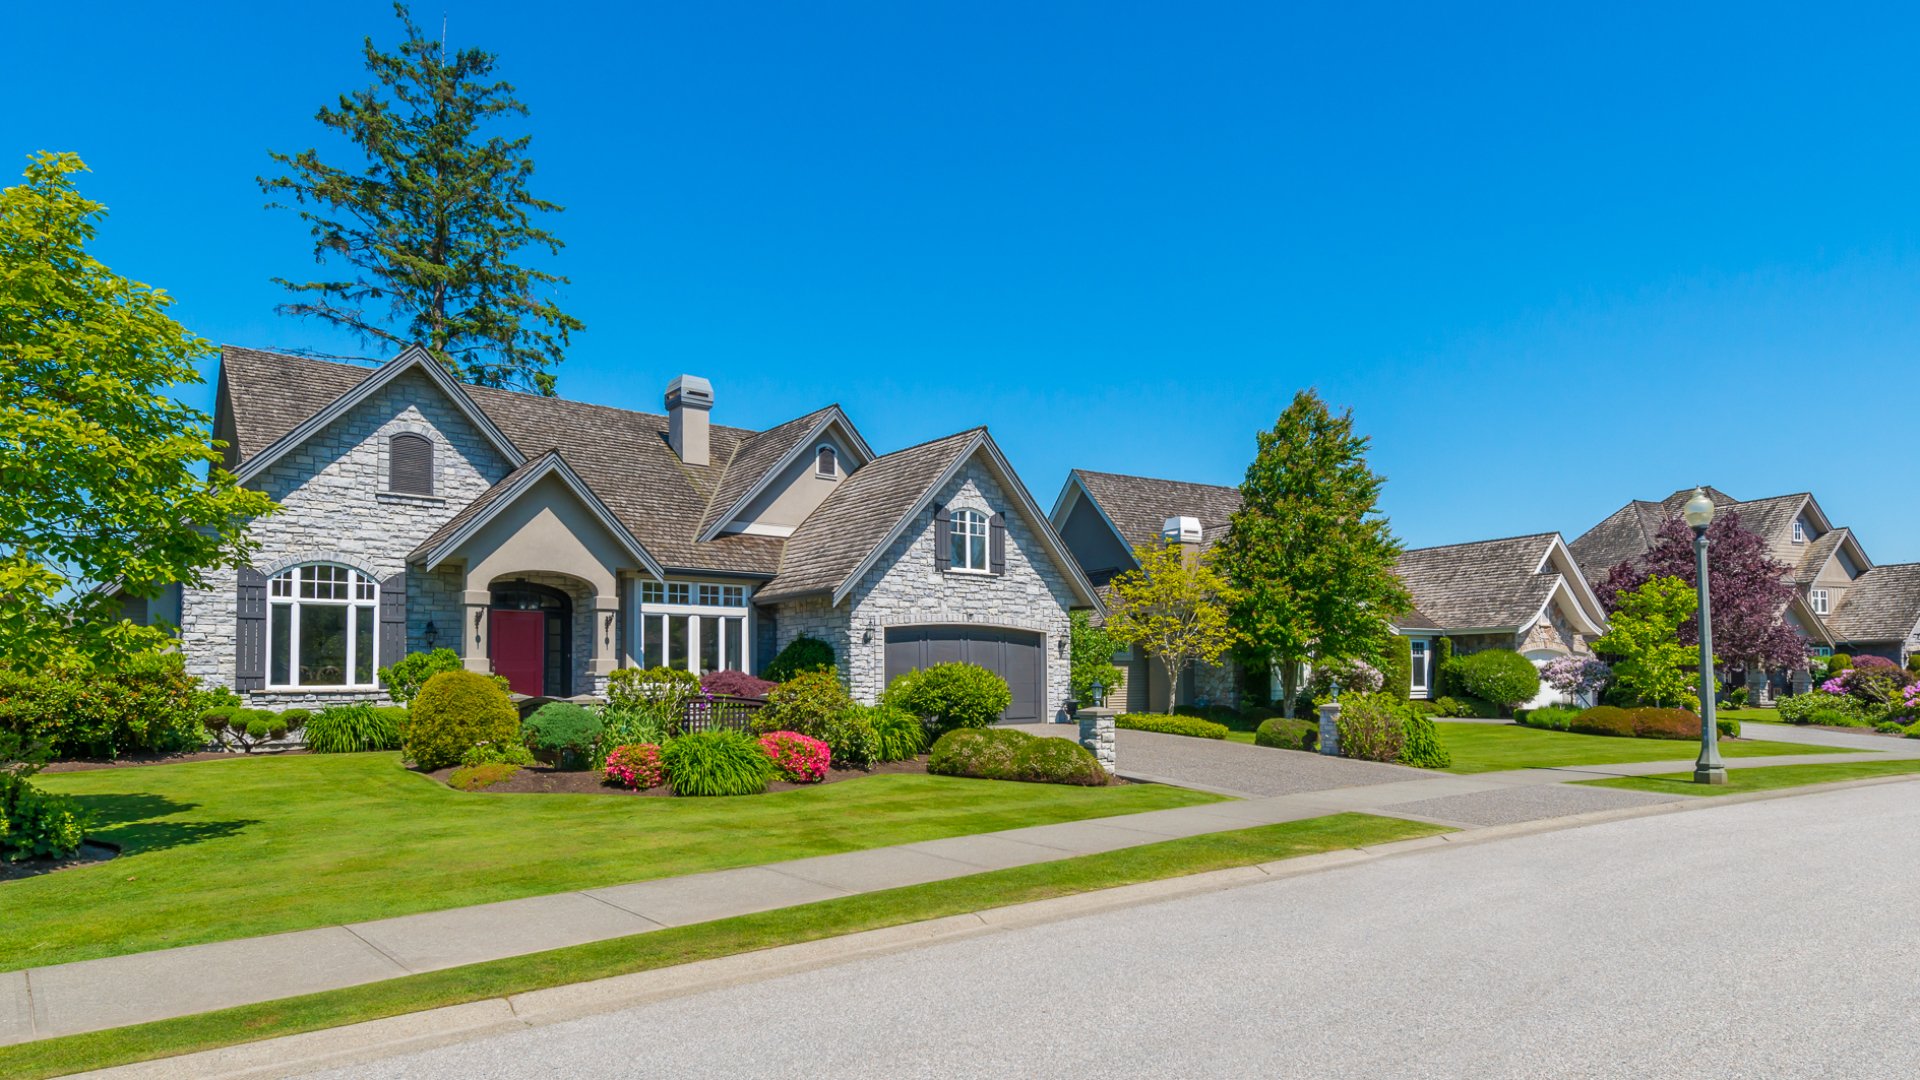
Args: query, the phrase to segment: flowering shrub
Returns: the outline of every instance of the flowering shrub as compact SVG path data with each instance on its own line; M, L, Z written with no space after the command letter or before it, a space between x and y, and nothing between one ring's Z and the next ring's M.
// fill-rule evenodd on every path
M758 741L761 748L772 761L781 779L794 783L811 783L823 780L831 761L831 752L826 742L793 731L776 731L761 736Z
M1328 661L1316 666L1309 679L1309 691L1316 701L1331 697L1331 685L1337 682L1342 694L1369 694L1379 691L1384 683L1384 677L1379 670L1363 660L1339 661Z
M1821 683L1820 690L1827 695L1850 697L1874 705L1890 705L1900 701L1903 694L1914 681L1913 676L1895 665L1876 657L1860 657L1853 668L1844 670ZM1867 660L1880 660L1878 664L1868 664Z
M664 772L660 747L654 743L619 745L608 754L604 770L606 782L631 789L645 790L655 787L664 781Z
M1590 699L1599 692L1612 677L1612 669L1606 662L1594 658L1568 656L1549 661L1540 671L1540 678L1557 691L1585 700Z

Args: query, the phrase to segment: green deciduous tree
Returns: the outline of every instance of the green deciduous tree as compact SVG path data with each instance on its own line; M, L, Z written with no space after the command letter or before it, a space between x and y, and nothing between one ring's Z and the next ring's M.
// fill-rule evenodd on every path
M1394 570L1401 548L1376 506L1383 481L1367 467L1368 438L1355 434L1350 410L1335 416L1313 390L1299 392L1271 429L1257 435L1257 452L1241 485L1242 502L1218 548L1220 568L1239 592L1231 616L1251 662L1272 662L1282 673L1285 707L1291 715L1301 664L1311 659L1363 659L1378 664L1386 653L1389 620L1411 609L1411 600Z
M1105 628L1093 625L1090 613L1085 611L1073 611L1070 617L1070 691L1076 701L1090 704L1092 700L1091 688L1097 680L1109 694L1116 688L1122 676L1121 670L1112 663L1112 656L1126 645Z
M1195 660L1215 664L1238 639L1228 620L1228 607L1238 595L1233 588L1211 565L1211 552L1188 557L1178 546L1143 546L1133 551L1138 568L1113 579L1107 631L1120 641L1139 645L1164 665L1168 675L1167 713L1172 713L1180 677Z
M516 253L530 246L556 253L563 245L552 233L534 224L534 216L563 209L531 194L530 136L479 138L482 123L528 112L510 83L491 79L496 56L475 48L449 53L442 42L424 35L402 3L394 5L406 35L397 52L382 52L367 38L363 50L376 85L344 95L316 115L321 124L353 142L365 159L356 169L322 163L317 150L270 154L288 173L258 182L270 196L292 196L313 237L316 262L339 259L352 268L352 275L304 282L275 278L297 298L279 310L352 329L363 338L397 348L416 343L428 348L454 376L479 385L528 388L550 395L569 335L585 327L543 293L569 279L515 262Z
M1700 706L1693 673L1698 657L1698 647L1682 643L1679 629L1696 612L1698 600L1693 586L1676 577L1653 577L1635 589L1618 593L1608 632L1593 643L1596 651L1618 657L1612 668L1616 688L1652 706L1680 705L1697 710Z
M116 584L128 595L154 598L170 583L203 584L203 571L244 553L247 521L274 508L267 495L238 488L223 469L204 415L168 396L173 384L201 382L193 362L214 349L165 314L172 301L164 292L119 276L86 252L105 208L80 194L71 177L86 166L73 154L40 153L31 160L23 184L0 191L0 464L0 663L36 667L72 659L111 664L163 642L164 629L134 626L122 619L119 599L98 586Z

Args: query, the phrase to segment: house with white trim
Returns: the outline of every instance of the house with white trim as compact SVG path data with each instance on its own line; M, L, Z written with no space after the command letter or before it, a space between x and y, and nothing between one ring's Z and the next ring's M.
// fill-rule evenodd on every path
M756 671L801 633L828 640L856 698L871 702L894 675L942 660L972 660L1003 674L1014 693L1007 721L1053 720L1065 715L1069 610L1099 607L1095 591L984 427L883 454L871 448L839 406L829 405L762 432L711 423L716 395L707 380L682 374L667 386L663 415L462 384L418 348L374 368L228 346L222 350L213 428L240 483L273 496L281 509L250 524L251 559L153 603L153 613L177 624L188 671L269 708L384 698L377 671L414 651L452 647L470 670L499 673L525 698L594 698L613 670L630 665Z

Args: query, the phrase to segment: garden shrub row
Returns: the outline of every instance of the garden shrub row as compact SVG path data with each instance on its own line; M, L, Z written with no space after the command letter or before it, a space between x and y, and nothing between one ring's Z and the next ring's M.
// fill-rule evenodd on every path
M32 671L0 669L0 730L42 747L55 759L110 758L149 753L159 754L201 749L209 739L199 720L203 711L232 698L231 692L204 692L175 654L156 654L134 659L121 671L66 668Z
M1123 714L1115 718L1115 726L1119 728L1210 739L1225 739L1229 733L1229 728L1222 724L1192 716L1153 714Z
M1421 768L1444 769L1451 766L1451 758L1426 710L1390 691L1342 696L1338 724L1342 757L1403 764ZM1316 751L1320 742L1318 717L1273 717L1262 722L1254 737L1256 745L1289 750Z
M1110 782L1107 774L1092 753L1071 739L1036 735L1010 728L961 728L941 736L932 747L927 770L932 774L987 779L1092 786L1101 786Z
M303 736L308 748L317 753L349 753L396 750L402 746L407 719L407 709L395 706L376 706L364 703L328 706L306 721Z

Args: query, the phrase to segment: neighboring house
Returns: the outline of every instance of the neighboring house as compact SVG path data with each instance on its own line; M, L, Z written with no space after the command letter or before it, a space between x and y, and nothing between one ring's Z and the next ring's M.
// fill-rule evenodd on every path
M1415 699L1436 697L1438 638L1447 637L1456 656L1493 648L1515 650L1541 665L1559 657L1592 655L1591 640L1605 632L1606 622L1603 610L1564 539L1556 531L1517 537L1408 550L1401 555L1396 569L1414 601L1415 610L1394 621L1394 632L1410 639L1413 660L1410 693ZM1552 692L1544 690L1535 705L1551 700Z
M1161 543L1179 543L1198 553L1212 546L1224 533L1241 500L1238 488L1104 473L1072 469L1048 517L1104 601L1113 578L1138 568L1133 549ZM1109 689L1108 704L1134 712L1156 712L1165 708L1169 678L1165 667L1134 646L1114 659L1123 673L1123 685ZM1179 682L1176 704L1240 705L1238 666L1226 659L1221 665L1193 664Z
M1913 564L1875 567L1850 529L1834 525L1810 493L1799 493L1742 502L1711 486L1705 489L1721 513L1738 512L1741 525L1766 540L1772 556L1792 568L1796 594L1781 616L1807 640L1810 651L1819 656L1838 652L1879 655L1902 664L1920 647L1920 569ZM1662 500L1629 502L1570 544L1588 579L1597 584L1614 565L1643 556L1651 547L1664 520L1678 516L1694 489L1680 489Z
M893 675L938 660L969 659L1002 673L1014 691L1006 720L1052 720L1064 712L1069 609L1098 606L1091 587L984 427L878 455L836 405L759 432L709 423L715 395L706 380L682 375L667 387L665 416L460 384L417 348L375 368L224 347L213 428L240 483L269 493L283 509L252 524L252 564L215 573L210 586L178 595L182 649L191 672L271 707L380 698L377 669L413 651L450 646L476 671L499 673L527 697L599 696L610 673L623 665L756 671L801 633L827 639L856 698L871 702Z

